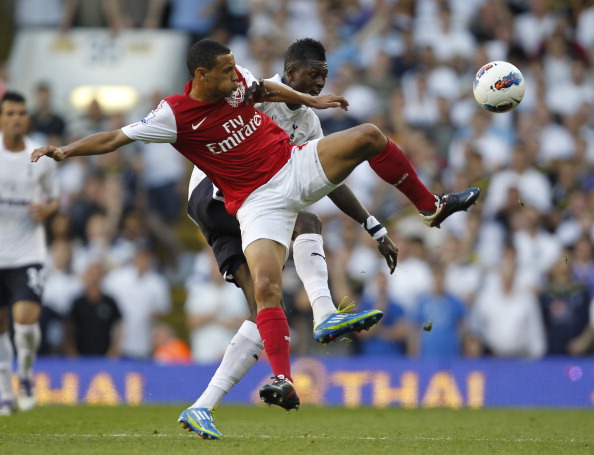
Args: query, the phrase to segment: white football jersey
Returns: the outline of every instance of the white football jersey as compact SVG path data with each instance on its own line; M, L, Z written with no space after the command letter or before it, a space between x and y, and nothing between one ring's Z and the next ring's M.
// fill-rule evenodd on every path
M256 108L273 119L289 136L292 142L299 145L314 139L321 138L323 134L319 118L311 108L303 105L295 110L290 110L284 102L267 102L254 105ZM198 167L194 166L189 185L188 200L191 195L193 190L206 176ZM284 84L278 74L268 80L280 84ZM213 197L220 199L216 195L217 189L213 184Z
M322 138L323 134L319 118L311 108L303 105L295 110L290 110L285 103L275 102L256 103L256 108L270 117L288 134L292 142L299 145L312 140ZM279 84L283 84L281 76L277 74L272 78L267 80Z
M33 150L39 146L29 139L25 138L25 150L18 152L13 152L6 150L0 137L0 268L13 268L35 263L45 263L47 250L45 231L43 224L34 222L29 215L29 205L35 203L43 204L50 200L58 197L59 191L58 181L55 177L56 169L56 164L52 159L44 158L35 163L30 162L30 156Z

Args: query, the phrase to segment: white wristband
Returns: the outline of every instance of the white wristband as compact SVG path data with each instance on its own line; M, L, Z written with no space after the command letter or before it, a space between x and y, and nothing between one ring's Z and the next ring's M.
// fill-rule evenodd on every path
M365 222L362 225L367 232L376 240L378 240L387 234L387 229L373 216L369 216Z

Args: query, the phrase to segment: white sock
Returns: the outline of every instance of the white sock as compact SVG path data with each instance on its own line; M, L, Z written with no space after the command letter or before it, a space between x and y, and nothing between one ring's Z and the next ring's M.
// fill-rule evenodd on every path
M7 332L0 334L0 400L4 401L14 399L11 380L12 376L13 350L8 331Z
M302 234L297 237L293 244L293 257L297 273L303 284L308 296L312 308L314 319L314 324L316 325L323 321L330 315L337 311L332 299L328 284L328 271L323 248L323 239L321 235L317 234Z
M14 338L15 348L17 355L17 372L19 379L26 379L33 380L33 365L36 359L37 353L41 338L41 331L38 323L26 325L14 323Z
M256 325L254 322L245 320L231 341L226 350L220 365L210 382L207 388L191 407L199 407L211 410L220 402L225 395L234 385L238 383L257 361L261 356L263 349L263 343Z

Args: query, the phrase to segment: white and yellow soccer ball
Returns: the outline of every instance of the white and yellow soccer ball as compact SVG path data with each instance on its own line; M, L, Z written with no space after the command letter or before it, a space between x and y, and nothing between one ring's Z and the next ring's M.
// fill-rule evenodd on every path
M479 105L490 112L499 113L508 112L516 108L523 98L525 91L525 82L522 74L519 69L510 63L505 61L493 61L483 66L476 74L473 85L473 93L475 98Z

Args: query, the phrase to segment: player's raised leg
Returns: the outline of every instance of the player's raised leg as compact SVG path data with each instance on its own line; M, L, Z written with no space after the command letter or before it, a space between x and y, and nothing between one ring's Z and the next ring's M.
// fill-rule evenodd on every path
M372 168L380 178L394 186L406 196L416 207L423 221L430 227L439 227L444 220L455 212L466 210L475 203L481 191L477 188L470 188L462 192L454 194L435 195L422 183L412 165L402 150L398 147L396 143L386 137L374 124L363 124L344 131L332 134L319 141L317 149L320 162L328 179L332 182L337 183L343 181L354 169L360 163L367 160Z

